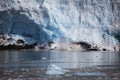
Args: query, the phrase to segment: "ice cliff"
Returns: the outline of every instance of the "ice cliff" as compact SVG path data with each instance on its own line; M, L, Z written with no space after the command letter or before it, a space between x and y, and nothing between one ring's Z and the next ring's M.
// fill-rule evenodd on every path
M120 37L120 0L0 0L0 34L5 35L12 35L13 39L19 38L23 38L26 42L35 41L41 44L42 43L46 43L50 41L54 41L69 42L79 42L79 41L88 43L92 45L113 47L119 45Z

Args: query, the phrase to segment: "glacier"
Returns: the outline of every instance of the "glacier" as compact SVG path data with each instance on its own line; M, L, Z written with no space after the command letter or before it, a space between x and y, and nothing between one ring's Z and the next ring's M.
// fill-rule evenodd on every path
M53 41L58 43L58 41L61 42L85 42L90 44L94 46L99 46L99 47L103 46L110 49L114 49L114 47L119 46L120 40L120 0L0 0L0 34L3 35L8 35L12 36L14 40L16 40L20 38L24 40L28 43L36 42L40 44L49 43L47 42ZM19 37L14 37L14 36L18 36Z

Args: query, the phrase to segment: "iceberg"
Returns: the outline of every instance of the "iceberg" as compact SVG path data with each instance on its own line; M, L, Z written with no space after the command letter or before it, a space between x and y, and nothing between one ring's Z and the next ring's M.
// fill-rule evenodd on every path
M63 69L53 64L50 64L47 69L46 74L49 75L62 75L66 73L67 72L69 71L64 69Z

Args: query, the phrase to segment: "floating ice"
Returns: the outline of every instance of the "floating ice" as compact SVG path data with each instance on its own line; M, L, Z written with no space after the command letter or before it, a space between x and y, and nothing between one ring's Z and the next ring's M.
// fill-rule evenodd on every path
M77 72L73 74L76 76L105 76L106 74L105 73L97 72Z
M49 75L61 75L66 73L67 71L68 73L68 70L63 69L53 64L50 64L47 69L46 74Z
M45 60L47 59L47 57L43 57L40 59Z

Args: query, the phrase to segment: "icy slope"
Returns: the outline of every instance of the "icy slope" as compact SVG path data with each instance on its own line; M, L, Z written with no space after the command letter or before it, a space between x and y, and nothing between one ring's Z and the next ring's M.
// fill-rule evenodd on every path
M91 45L104 46L109 46L113 47L119 44L119 40L120 34L119 35L120 23L120 0L0 0L0 33L3 34L9 34L22 36L27 42L28 37L29 38L33 39L40 43L45 43L50 41L54 41L58 40L64 42L80 42L78 41L90 43Z

